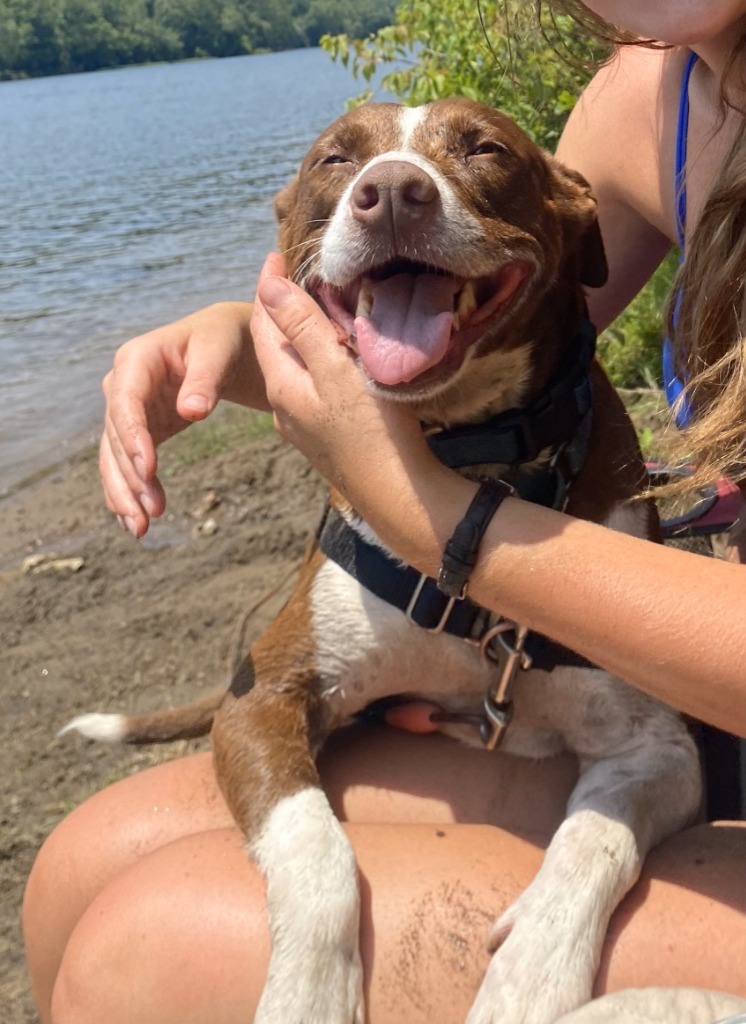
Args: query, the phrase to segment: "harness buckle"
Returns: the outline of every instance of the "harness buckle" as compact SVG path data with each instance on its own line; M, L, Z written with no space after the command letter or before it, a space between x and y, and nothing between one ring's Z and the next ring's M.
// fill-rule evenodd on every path
M414 611L423 589L426 584L430 579L426 574L422 573L405 611L406 619L418 628L422 629L431 634L438 634L444 631L451 613L459 597L449 597L439 621L434 627L423 626L414 619Z
M480 652L485 659L497 664L500 660L500 654L504 655L505 660L498 679L495 684L489 684L484 697L484 719L480 728L480 736L487 750L494 750L500 743L511 721L513 712L512 692L518 671L531 669L532 660L524 649L529 632L528 627L518 624L506 619L502 619L483 635L480 645ZM514 633L512 644L507 637L508 633ZM495 650L495 644L499 646L500 650Z

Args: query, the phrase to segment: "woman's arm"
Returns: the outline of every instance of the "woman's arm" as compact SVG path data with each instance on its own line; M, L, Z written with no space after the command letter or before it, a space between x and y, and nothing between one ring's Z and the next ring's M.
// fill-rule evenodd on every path
M746 630L746 573L738 566L644 541L521 502L508 501L490 526L471 589L471 597L559 640L653 696L693 716L746 737Z
M737 566L658 546L515 499L506 499L486 533L469 591L475 601L557 640L665 702L723 728L746 735L746 574ZM283 262L274 256L262 275L252 331L279 430L343 493L393 551L429 576L437 575L443 549L477 487L442 465L430 453L416 419L400 406L376 400L367 389L350 352L339 344L333 327L310 298L280 276Z

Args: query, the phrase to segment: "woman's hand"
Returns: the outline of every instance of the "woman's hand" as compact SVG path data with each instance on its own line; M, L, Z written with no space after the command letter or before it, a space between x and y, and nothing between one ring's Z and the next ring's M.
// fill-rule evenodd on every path
M353 355L336 327L313 300L285 277L285 267L281 257L273 254L268 257L260 277L252 325L257 357L265 378L269 403L273 411L277 428L284 438L297 447L331 484L347 495L351 474L359 470L361 449L377 449L386 430L384 411L369 391Z
M268 398L279 432L298 449L354 507L397 554L410 561L439 559L441 541L433 552L435 527L428 513L428 507L443 508L443 491L452 488L474 490L473 486L442 466L430 452L415 414L406 405L378 398L368 386L354 356L322 309L303 291L286 279L282 257L271 255L260 276L252 326L257 358L264 375Z
M207 308L178 321L127 342L116 353L114 365L102 383L106 401L105 425L100 447L99 467L107 506L137 538L147 531L150 518L163 514L166 497L157 475L157 446L192 423L209 415L221 397L245 404L266 407L263 384L253 357L249 328L251 305L247 303L221 303Z

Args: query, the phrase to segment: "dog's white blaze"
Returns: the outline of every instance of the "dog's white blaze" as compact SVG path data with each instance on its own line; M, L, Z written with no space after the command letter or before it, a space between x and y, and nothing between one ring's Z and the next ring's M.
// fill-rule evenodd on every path
M400 114L400 124L402 132L402 137L400 147L403 151L409 148L410 140L415 130L424 122L427 109L426 105L418 107L402 107Z
M480 253L484 241L478 218L463 204L446 178L434 164L420 154L406 149L387 151L371 159L358 173L341 196L323 237L317 271L324 281L337 286L343 286L370 266L370 243L366 233L360 229L350 210L350 198L359 178L372 168L382 163L393 161L410 163L426 173L433 181L438 191L443 213L439 220L439 226L430 230L428 243L434 251L441 250L444 256L458 252L465 261L473 245Z
M75 717L57 733L58 737L76 731L85 737L89 739L101 742L117 743L123 741L125 733L126 717L120 714L89 713Z
M359 898L355 857L348 840L321 789L306 788L278 801L250 849L266 879L269 923L273 946L268 978L255 1020L270 1022L302 1021L306 1024L363 1024L362 969L359 954Z

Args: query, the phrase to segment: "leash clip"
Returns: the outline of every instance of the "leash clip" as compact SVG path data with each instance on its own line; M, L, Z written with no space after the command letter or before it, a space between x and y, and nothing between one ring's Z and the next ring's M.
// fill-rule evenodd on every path
M488 686L484 698L484 719L480 727L480 736L487 750L494 750L500 744L512 718L513 710L512 691L519 668L525 671L531 668L532 659L524 650L529 628L506 619L502 619L484 634L480 643L480 652L483 658L497 664L501 661L500 653L506 658L497 682ZM505 636L514 633L512 644Z

